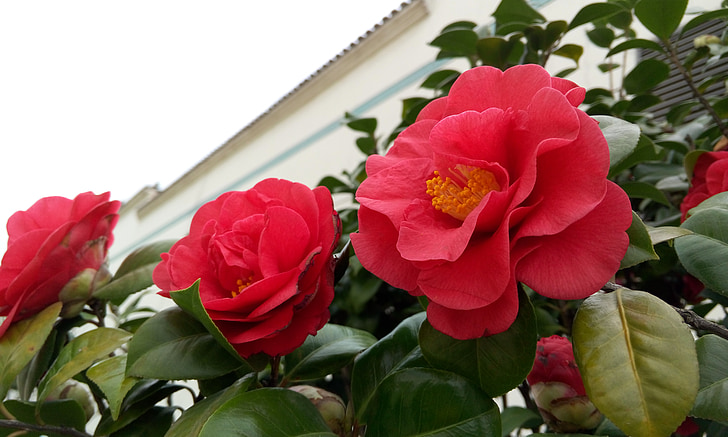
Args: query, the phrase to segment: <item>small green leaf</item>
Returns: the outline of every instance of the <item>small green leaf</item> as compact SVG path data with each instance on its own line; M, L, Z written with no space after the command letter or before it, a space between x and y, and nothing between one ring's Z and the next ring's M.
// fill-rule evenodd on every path
M337 437L330 430L312 403L302 395L287 389L275 388L264 388L241 393L228 400L218 407L214 411L202 425L197 433L186 433L184 437L211 437L230 436L232 431L236 437L250 437L269 436L292 437L296 436L307 437Z
M454 70L439 70L429 75L421 85L422 88L447 91L455 80L459 77L460 73Z
M620 183L620 187L627 193L630 198L649 199L669 207L671 204L664 193L653 185L648 183L636 181L628 181Z
M496 23L499 28L502 24L521 23L528 25L536 23L542 23L546 21L544 17L527 3L525 0L502 0L492 15L496 19Z
M633 210L633 219L631 224L627 231L629 238L629 245L627 251L620 264L620 269L627 268L646 261L660 259L655 251L647 228L637 214Z
M117 420L121 408L122 402L128 391L138 382L138 378L132 377L125 374L127 355L118 355L97 363L88 369L86 375L91 381L95 383L104 394L109 404L109 407L113 420Z
M231 372L245 365L239 358L238 354L233 355L217 342L201 323L179 308L170 308L159 313L147 320L138 330L129 344L127 367L127 374L136 377L172 380L205 379L220 376ZM249 366L245 371L253 371Z
M255 383L255 374L251 373L238 380L228 388L204 399L183 412L179 419L172 425L165 437L181 437L198 436L212 414L224 404L236 396L247 391L251 384Z
M619 162L612 166L610 166L609 177L617 175L623 171L631 168L646 161L653 161L661 158L662 149L656 146L652 140L644 134L640 134L638 142L632 153L622 158ZM649 175L654 178L663 177L668 175L663 175L655 169ZM642 182L648 182L647 178L643 178ZM668 174L673 176L674 172ZM672 169L670 166L668 169Z
M379 391L372 401L368 411L367 437L484 436L501 436L501 426L498 408L491 398L466 379L456 374L436 369L410 368L393 373L383 380Z
M109 300L115 303L119 304L127 297L132 294L145 289L153 285L152 273L157 264L161 261L160 254L168 251L177 240L165 240L144 246L136 250L126 257L115 274L111 282L93 292L93 296L98 299Z
M603 48L609 48L614 40L615 36L614 32L611 28L607 27L597 27L587 32L587 37L596 45Z
M360 118L351 121L347 123L348 127L353 130L363 132L372 135L376 131L377 125L377 118Z
M607 58L616 54L623 52L623 51L636 48L652 50L661 53L665 53L661 45L655 41L643 39L636 38L638 39L631 39L621 43L616 46L609 51L606 56Z
M434 40L430 42L430 45L437 47L446 52L461 56L471 56L476 54L476 44L478 40L478 36L473 30L461 29L456 29L439 34Z
M728 416L728 370L725 365L728 361L728 341L712 334L707 334L696 341L697 356L700 366L699 370L700 378L700 387L690 416L720 421L725 421Z
M684 228L671 226L651 227L647 226L649 236L651 240L653 245L654 245L680 237L687 235L692 234L692 231Z
M386 376L400 369L415 366L426 366L427 363L422 355L418 342L418 332L426 314L421 312L404 320L391 332L358 356L354 364L352 372L352 381L351 385L352 397L357 417L361 423L365 422L366 413L368 405Z
M38 386L38 399L45 399L51 391L67 380L91 366L94 362L103 359L129 340L131 336L128 332L118 329L101 327L84 333L70 341L62 350Z
M509 437L513 431L522 428L535 428L539 426L544 422L540 414L527 408L515 406L505 407L501 413L502 431L501 437Z
M704 23L715 19L728 17L728 8L723 8L725 9L721 9L710 11L700 14L693 18L684 25L681 30L681 36L686 32Z
M706 150L693 150L687 154L684 159L683 162L686 174L690 180L693 176L693 171L699 157L703 154L707 152Z
M628 94L641 94L648 91L669 77L670 72L670 68L665 62L655 59L645 59L638 64L628 73L623 82L623 87Z
M627 10L621 5L617 3L594 3L585 6L574 17L569 25L570 30L584 24L598 20L603 20L625 11Z
M579 45L573 44L566 44L561 46L556 50L552 53L555 55L571 59L577 64L578 64L581 57L584 51L583 47Z
M635 437L666 437L679 426L690 410L698 390L699 381L697 356L691 331L674 310L660 299L647 293L620 288L610 293L598 293L586 299L578 310L573 327L574 353L589 398L600 411L626 433Z
M532 368L535 357L537 338L537 327L533 307L525 293L521 291L519 295L519 310L516 320L505 332L472 340L457 340L439 332L426 321L420 327L419 340L423 355L433 367L454 372L471 380L492 397L501 396L519 385L526 377Z
M484 65L488 65L498 68L505 68L508 64L509 57L512 51L515 46L514 41L505 39L501 37L486 37L478 40L476 46L477 52Z
M366 349L377 341L376 337L365 331L339 325L327 324L314 336L309 336L302 345L293 352L285 357L286 381L292 381L317 379L338 371L350 363L358 353Z
M12 324L0 339L0 399L4 399L15 379L24 367L29 363L42 347L50 333L56 320L59 316L62 304L58 302L48 307L33 317Z
M82 406L76 400L70 399L57 400L45 402L40 406L33 402L20 401L11 399L4 402L3 405L18 421L31 424L38 425L38 417L40 418L42 424L79 430L80 431L84 430L86 424L87 418ZM64 434L52 432L48 432L47 436L54 437L61 437L69 434ZM38 436L39 434L14 433L9 435L28 436L26 435ZM0 435L2 435L3 428L0 428ZM39 410L39 416L35 415Z
M615 117L607 116L594 116L593 118L598 122L601 129L609 146L610 158L610 168L618 164L628 156L633 153L640 139L640 128L636 125L625 121Z
M692 231L693 235L687 235L675 240L675 248L679 258L686 270L714 291L728 296L728 269L726 269L724 260L728 259L728 229L725 225L728 221L728 209L713 207L706 209L700 210L688 218L681 226Z
M635 5L634 12L636 16L645 27L662 40L668 40L672 34L678 27L687 7L688 0L672 0L668 1L660 0L642 0Z

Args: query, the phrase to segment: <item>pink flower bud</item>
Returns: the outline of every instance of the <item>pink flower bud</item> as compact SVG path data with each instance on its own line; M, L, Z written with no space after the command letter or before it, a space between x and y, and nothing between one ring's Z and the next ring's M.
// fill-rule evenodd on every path
M537 346L536 357L532 371L527 377L534 399L545 422L553 431L570 433L595 428L603 418L601 414L587 397L579 371L575 361L571 343L567 338L554 335L550 337L539 339Z
M303 395L310 400L320 413L331 430L338 435L343 435L346 412L346 406L341 398L337 395L317 387L307 385L289 386L290 390L295 391Z

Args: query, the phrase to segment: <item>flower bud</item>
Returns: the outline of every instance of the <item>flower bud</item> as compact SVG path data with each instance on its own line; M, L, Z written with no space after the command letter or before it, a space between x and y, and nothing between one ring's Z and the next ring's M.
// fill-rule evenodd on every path
M106 265L102 264L98 270L90 268L84 269L73 278L63 287L58 296L59 300L64 304L61 313L61 317L66 318L76 317L82 310L86 302L91 296L94 290L108 283L112 277Z
M83 409L87 419L89 419L95 412L94 404L90 394L82 385L72 380L69 380L52 391L45 399L45 401L52 401L57 400L72 399L78 402Z
M346 412L346 407L342 399L337 395L317 387L306 385L291 386L289 389L297 392L303 395L310 400L320 413L331 430L338 435L343 435Z
M707 34L696 37L693 41L694 47L698 48L707 46L711 44L720 44L721 40L718 36Z
M549 427L556 432L569 433L595 428L602 419L602 415L587 397L581 377L575 361L571 343L567 338L554 335L547 338L543 338L538 341L536 357L532 371L527 378L535 401L544 420Z

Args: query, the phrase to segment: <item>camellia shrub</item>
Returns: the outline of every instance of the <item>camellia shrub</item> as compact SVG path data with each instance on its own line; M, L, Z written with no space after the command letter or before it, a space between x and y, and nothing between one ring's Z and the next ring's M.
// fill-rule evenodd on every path
M155 241L134 251L112 274L105 263L120 205L107 194L81 193L74 199L47 197L10 217L8 247L0 268L0 436L153 437L289 436L352 437L578 435L654 437L728 435L728 149L728 96L711 86L728 80L710 67L726 61L726 35L698 35L689 53L679 53L678 38L712 20L728 20L728 7L686 16L687 0L612 0L586 5L569 20L548 21L523 0L502 0L494 13L495 26L463 21L451 24L430 42L441 58L460 58L469 69L435 71L422 84L423 96L403 100L402 118L391 135L377 133L377 119L346 117L364 157L359 167L324 177L316 188L280 179L265 179L246 191L228 192L198 208L187 235L177 241ZM593 45L608 50L608 60L596 67L622 84L616 89L586 89L569 79L587 47L562 42L566 34L584 31ZM691 95L664 114L655 110L662 99L655 90L672 72ZM176 304L160 313L142 306L142 293L160 293ZM632 67L614 63L615 55L638 49L651 54ZM351 195L351 205L335 211L331 195ZM554 55L574 65L551 76ZM632 26L639 22L653 37L637 38Z

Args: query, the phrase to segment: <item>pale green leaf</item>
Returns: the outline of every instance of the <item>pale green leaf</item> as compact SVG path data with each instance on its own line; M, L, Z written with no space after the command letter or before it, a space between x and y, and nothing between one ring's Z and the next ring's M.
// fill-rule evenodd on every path
M86 376L97 385L104 394L109 404L109 408L113 421L118 419L124 397L139 379L125 374L127 355L118 355L96 363L87 370Z

